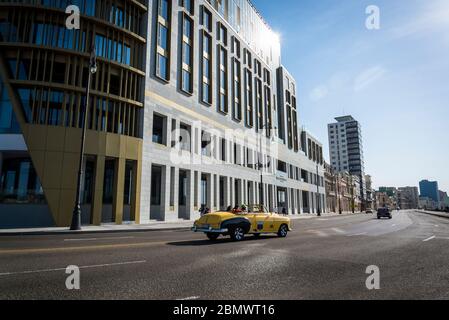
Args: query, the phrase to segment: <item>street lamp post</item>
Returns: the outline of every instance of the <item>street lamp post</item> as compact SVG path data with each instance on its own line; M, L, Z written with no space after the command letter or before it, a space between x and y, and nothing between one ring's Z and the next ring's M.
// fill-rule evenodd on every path
M96 60L95 46L92 44L90 55L89 69L88 76L88 80L86 90L86 96L85 103L83 124L81 141L80 154L78 174L77 181L76 200L73 212L72 221L71 225L70 230L75 231L81 230L81 185L82 181L84 156L85 142L86 133L88 116L87 118L90 96L90 88L92 75L96 73L97 69Z

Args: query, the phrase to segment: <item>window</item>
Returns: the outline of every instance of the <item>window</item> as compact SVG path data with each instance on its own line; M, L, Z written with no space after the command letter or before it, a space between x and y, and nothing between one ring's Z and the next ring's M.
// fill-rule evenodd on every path
M153 131L152 140L153 142L159 144L164 145L166 144L165 133L166 123L167 119L164 117L155 114L153 118Z
M40 204L45 203L45 199L42 187L39 179L36 173L30 158L29 158L27 153L17 152L2 152L2 156L3 160L0 169L0 203L5 204Z
M202 135L201 146L201 154L204 156L210 157L211 155L211 146L212 138L210 134L204 131L202 131L201 137Z
M218 59L219 57L218 65L218 69L219 69L217 78L219 87L219 93L218 91L219 99L219 111L223 113L228 113L228 89L227 66L227 52L225 48L219 45L219 50Z
M264 126L263 115L263 98L262 85L262 81L256 77L255 81L256 87L256 107L257 117L258 129L262 130Z
M220 160L224 162L228 161L227 160L227 152L226 154L227 146L227 142L224 138L220 138Z
M272 115L271 96L271 92L270 88L267 84L265 87L265 117L266 129L266 133L267 137L271 137L272 123Z
M245 94L246 116L246 125L250 127L254 127L254 119L253 100L253 93L252 76L251 72L247 69L245 69Z
M235 120L241 121L242 119L241 97L241 68L240 63L235 57L233 60L233 116Z
M212 104L212 56L211 52L212 46L212 41L211 37L208 33L203 30L202 37L202 52L203 50L201 66L202 70L202 84L201 93L203 102L208 104Z
M187 12L191 15L194 15L194 0L182 0L183 7L184 7Z
M161 205L162 185L162 167L158 166L154 166L152 167L151 178L151 205L156 206L157 206Z
M278 160L277 170L282 172L287 173L287 164L285 162Z
M244 62L248 67L250 70L252 67L252 57L250 52L248 51L250 50L244 49Z
M191 127L185 124L181 123L180 126L180 130L179 141L181 150L187 151L190 152L191 150Z
M170 29L171 1L167 0L158 0L157 32L156 60L156 76L161 79L165 81L169 81L169 76L170 70L169 66L170 46Z
M240 43L235 36L234 38L233 36L232 47L232 53L235 54L236 57L240 59L241 54L240 53Z
M182 61L181 84L181 89L185 92L191 94L193 93L193 33L193 21L185 13L183 16L183 24L182 47Z
M227 36L227 30L224 26L223 24L219 23L218 34L218 41L219 41L225 46L227 46L228 41Z
M212 15L209 10L207 10L203 5L202 16L202 23L201 23L208 32L212 32Z

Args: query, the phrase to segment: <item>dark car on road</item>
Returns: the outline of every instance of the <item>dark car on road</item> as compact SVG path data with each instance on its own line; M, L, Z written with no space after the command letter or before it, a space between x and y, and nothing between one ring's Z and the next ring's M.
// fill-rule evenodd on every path
M389 209L390 208L379 208L377 211L377 218L379 219L383 218L387 218L392 219L392 215Z

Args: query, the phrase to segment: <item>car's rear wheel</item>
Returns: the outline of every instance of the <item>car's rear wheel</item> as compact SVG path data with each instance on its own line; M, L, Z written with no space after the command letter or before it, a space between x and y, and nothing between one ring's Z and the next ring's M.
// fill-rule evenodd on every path
M283 238L287 237L288 231L288 226L284 224L284 225L281 226L278 232L278 236L282 238Z
M214 233L208 233L206 234L208 239L212 241L214 241L218 239L219 235L220 234Z
M232 240L235 241L241 241L244 239L245 233L244 229L241 227L235 227L231 230L230 235Z

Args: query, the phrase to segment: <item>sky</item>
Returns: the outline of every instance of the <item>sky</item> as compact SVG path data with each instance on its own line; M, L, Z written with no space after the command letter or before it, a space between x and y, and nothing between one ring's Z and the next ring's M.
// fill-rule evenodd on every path
M365 171L373 177L374 187L385 186L417 186L421 179L438 180L440 189L449 192L449 0L277 0L252 0L273 30L280 35L283 64L296 79L299 93L298 99L300 123L324 144L325 158L329 160L327 124L333 122L335 117L350 114L361 123L365 158ZM376 5L380 10L380 30L368 30L364 24L367 18L366 7Z

